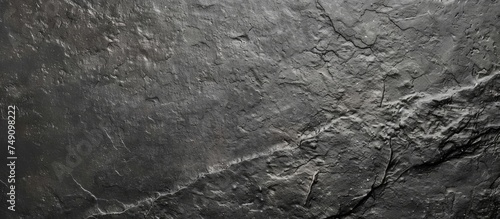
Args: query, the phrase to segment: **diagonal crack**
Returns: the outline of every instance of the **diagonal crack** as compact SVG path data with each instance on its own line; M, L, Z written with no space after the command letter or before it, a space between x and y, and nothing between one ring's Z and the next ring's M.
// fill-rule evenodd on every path
M83 191L89 195L96 201L100 200L98 199L100 198L98 198L91 192L83 187L73 176L72 174L71 176L73 180Z
M380 184L376 185L377 182L376 177L370 188L370 191L363 196L354 206L343 212L341 211L334 215L326 217L325 219L330 219L341 218L346 217L353 214L354 213L367 202L369 198L374 197L375 192L376 192L385 188L387 184L387 179L388 173L393 166L394 164L394 153L392 147L392 138L390 138L389 141L389 147L390 151L389 156L389 160L384 171L382 179Z
M491 127L476 135L469 138L465 144L458 146L453 147L443 153L441 153L438 157L422 163L412 166L408 168L399 175L394 182L398 181L402 177L408 173L412 171L416 171L420 172L435 168L441 164L451 160L464 158L468 155L476 154L476 152L483 144L481 138L489 134L495 134L500 132L500 127Z
M318 170L313 174L310 185L309 186L308 192L306 196L306 198L304 202L304 206L308 206L310 205L310 201L312 197L311 195L313 188L313 187L318 181L318 175L320 171Z
M204 177L213 174L219 173L226 170L232 166L236 165L243 162L256 159L263 157L272 155L274 152L290 150L296 149L296 147L292 147L289 142L284 142L272 146L266 151L259 153L254 154L233 160L224 165L217 165L209 167L207 172L200 174L185 184L176 188L169 192L156 192L155 197L147 197L140 200L133 204L124 204L124 211L108 211L108 212L101 210L97 205L97 213L90 214L87 218L98 216L111 215L119 215L123 214L132 209L144 205L151 205L151 207L148 211L148 215L152 207L156 202L159 198L173 195L188 188L191 185L197 182ZM77 183L82 189L92 195L96 200L99 199L87 190L82 187L79 183Z
M96 210L98 214L102 214L105 212L99 207L99 203L98 202L100 199L91 192L83 187L82 184L81 184L75 179L73 175L71 175L71 176L73 180L80 188L83 191L87 194L91 196L94 199L95 203L95 210ZM91 216L87 217L88 218Z
M316 4L317 8L321 10L323 12L323 16L329 21L329 25L332 27L333 31L343 38L345 40L352 43L356 48L361 49L371 49L371 47L375 44L376 40L375 41L373 44L368 45L362 41L361 40L359 41L363 44L365 44L365 46L361 46L357 44L359 43L354 42L351 38L338 30L337 29L331 17L329 16L324 7L320 2L320 0L316 0Z
M379 107L382 107L383 101L385 97L386 87L386 83L384 78L383 82L383 86L382 93L379 105Z

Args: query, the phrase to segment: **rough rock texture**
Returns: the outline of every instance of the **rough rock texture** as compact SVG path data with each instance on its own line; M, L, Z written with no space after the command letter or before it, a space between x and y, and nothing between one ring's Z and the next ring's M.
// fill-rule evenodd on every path
M0 0L0 66L1 146L6 142L6 108L13 103L18 106L17 131L18 175L16 212L8 211L3 200L0 218L499 218L500 212L500 71L500 3L495 0L474 1L458 0L368 0L290 0L278 1L188 0L184 1ZM8 188L1 185L3 195Z

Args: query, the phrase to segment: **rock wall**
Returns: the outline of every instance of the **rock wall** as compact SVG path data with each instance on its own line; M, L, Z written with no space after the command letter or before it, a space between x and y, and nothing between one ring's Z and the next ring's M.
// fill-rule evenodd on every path
M236 0L138 1L52 0L18 1L0 0L0 53L2 128L1 143L6 142L6 106L15 104L18 108L16 128L18 162L16 212L10 212L3 200L1 218L500 218L500 139L500 50L500 3L495 0L402 0L322 0L246 1ZM1 185L4 195L9 188Z

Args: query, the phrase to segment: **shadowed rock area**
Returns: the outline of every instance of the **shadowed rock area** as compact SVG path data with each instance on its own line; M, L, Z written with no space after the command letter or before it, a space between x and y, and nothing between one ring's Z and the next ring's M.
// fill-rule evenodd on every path
M350 218L500 218L500 50L500 1L418 0L403 1L381 0L286 0L282 1L200 0L172 1L21 0L17 1L0 0L0 74L1 144L7 143L7 106L18 106L16 122L17 168L15 213L7 209L8 203L2 201L0 218ZM2 194L7 194L7 166L1 165ZM3 149L2 158L6 164L7 151Z

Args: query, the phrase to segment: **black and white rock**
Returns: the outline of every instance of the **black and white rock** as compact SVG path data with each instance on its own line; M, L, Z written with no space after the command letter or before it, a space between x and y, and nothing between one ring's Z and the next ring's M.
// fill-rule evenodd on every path
M495 0L422 0L418 1L368 0L298 0L270 1L190 0L184 1L0 0L0 73L1 145L7 142L6 106L15 104L19 108L16 126L18 163L16 212L11 212L2 200L1 218L500 218L500 20L500 3ZM8 167L2 165L2 194L8 192L5 182ZM6 149L2 148L2 159L6 160Z

